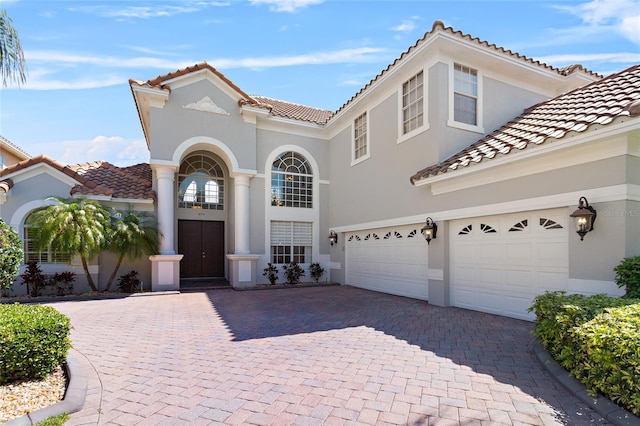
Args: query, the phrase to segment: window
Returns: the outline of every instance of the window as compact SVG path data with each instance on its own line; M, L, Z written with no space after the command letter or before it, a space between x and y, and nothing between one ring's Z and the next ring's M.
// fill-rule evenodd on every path
M33 238L33 231L34 231L32 223L33 216L29 215L25 220L24 231L24 259L25 263L32 261L40 263L69 264L71 261L71 256L67 253L53 251L48 249L44 250L38 250L35 245Z
M203 154L197 154L188 157L182 164L179 170L178 177L178 207L183 208L217 210L224 210L224 176L221 165L213 159Z
M283 207L313 208L313 179L311 167L305 157L292 151L288 151L279 155L272 164L271 188L272 206Z
M367 114L366 112L357 117L354 121L354 133L353 156L353 161L361 160L369 157L367 126Z
M312 243L312 223L306 222L271 221L271 263L280 264L293 262L298 263L311 263Z
M403 84L402 89L402 134L406 134L422 126L424 122L423 91L423 72L421 71Z
M468 67L454 63L454 121L475 126L478 124L477 113L478 91L478 82L477 71Z

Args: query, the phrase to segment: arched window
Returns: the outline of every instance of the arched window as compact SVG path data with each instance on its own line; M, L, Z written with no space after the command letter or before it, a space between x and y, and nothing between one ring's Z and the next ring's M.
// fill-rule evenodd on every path
M218 210L224 210L224 174L220 165L212 158L203 154L196 154L190 156L184 160L180 167L178 175L178 208L184 208Z
M27 263L33 261L40 263L69 264L71 260L71 256L67 253L53 251L48 249L42 250L38 250L35 245L33 238L33 215L31 214L25 219L24 232L24 262Z
M305 157L292 151L288 151L279 155L272 164L271 188L272 206L311 208L313 207L313 179L311 167Z

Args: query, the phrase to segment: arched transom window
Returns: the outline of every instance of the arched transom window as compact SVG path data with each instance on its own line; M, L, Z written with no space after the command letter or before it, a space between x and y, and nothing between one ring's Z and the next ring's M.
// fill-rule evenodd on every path
M198 154L190 156L184 160L180 167L178 175L178 208L184 208L218 210L224 210L224 176L222 168L214 159L203 154Z
M272 206L311 208L313 207L313 181L312 170L306 158L298 153L289 151L279 155L272 164L271 188Z

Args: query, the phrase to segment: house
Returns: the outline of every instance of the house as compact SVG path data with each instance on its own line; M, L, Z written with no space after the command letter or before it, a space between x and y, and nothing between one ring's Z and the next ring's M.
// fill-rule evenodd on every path
M75 291L89 291L80 258L71 258L67 255L49 250L38 250L34 245L30 236L30 220L32 212L51 203L48 199L53 196L62 198L77 197L84 197L100 201L109 207L124 210L130 207L138 211L154 212L155 195L151 183L151 169L148 164L140 164L127 167L117 167L107 162L100 161L74 165L64 165L44 155L39 155L16 163L0 171L0 197L5 187L5 197L0 199L0 217L17 231L24 241L25 262L36 261L46 275L66 271L76 272ZM90 260L89 269L94 281L100 284L98 289L103 290L116 263L116 256L106 252ZM150 283L151 268L147 259L140 261L125 261L119 270L124 274L132 269L138 271L142 282ZM19 277L12 287L12 294L17 295L26 294L26 286L21 285L22 281Z
M147 198L111 197L112 203L133 202L155 209L163 236L160 253L149 258L152 290L178 290L181 280L224 277L236 288L267 282L261 271L269 264L320 262L331 281L424 300L437 305L462 307L529 320L533 318L527 311L534 296L548 290L566 290L572 292L622 294L613 281L613 267L624 257L640 254L640 66L604 78L578 65L562 69L547 65L435 22L433 27L335 112L246 93L206 61L145 81L129 81L150 154L151 190ZM574 231L572 214L581 199L597 211L595 226L582 240ZM29 210L17 196L4 203L14 209L12 226L22 227ZM31 167L19 164L0 175L14 180ZM427 243L421 232L427 221L438 226ZM67 186L83 185L80 179L68 176ZM47 173L64 173L44 160ZM95 265L101 275L103 267L99 260Z

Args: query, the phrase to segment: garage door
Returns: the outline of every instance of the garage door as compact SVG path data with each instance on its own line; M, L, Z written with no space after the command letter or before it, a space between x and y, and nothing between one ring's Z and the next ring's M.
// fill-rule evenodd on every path
M455 306L533 321L535 315L527 312L535 296L549 290L566 290L568 283L568 238L566 209L559 209L451 221L450 229L451 303Z
M427 244L420 232L421 225L394 227L348 233L346 235L346 283L353 286L398 295L426 300L428 296L428 279Z

